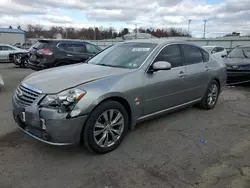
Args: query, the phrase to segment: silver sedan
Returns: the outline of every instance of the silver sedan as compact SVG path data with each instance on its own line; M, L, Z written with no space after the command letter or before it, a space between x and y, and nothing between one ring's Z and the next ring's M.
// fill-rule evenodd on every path
M27 50L21 49L17 47L11 45L5 44L0 44L0 62L8 62L9 60L9 54L11 53L28 52Z
M107 153L119 146L128 131L133 129L138 122L192 105L196 105L207 110L214 108L220 93L226 83L226 67L210 57L209 53L198 46L187 42L167 40L140 40L120 43L106 49L85 63L50 69L34 73L23 80L16 90L13 96L13 110L14 118L21 130L32 137L43 142L54 145L66 145L82 143L89 149L98 153Z

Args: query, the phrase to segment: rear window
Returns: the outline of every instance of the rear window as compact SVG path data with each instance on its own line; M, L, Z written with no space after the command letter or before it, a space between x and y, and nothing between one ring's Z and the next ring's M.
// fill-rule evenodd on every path
M47 47L51 46L52 42L50 41L49 41L43 40L45 41L40 41L36 43L33 47L37 49L49 48Z

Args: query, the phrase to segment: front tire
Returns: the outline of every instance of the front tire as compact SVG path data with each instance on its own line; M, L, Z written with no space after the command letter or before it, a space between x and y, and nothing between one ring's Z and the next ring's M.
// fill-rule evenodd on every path
M127 112L123 105L118 102L110 100L111 101L106 101L97 106L94 110L90 115L85 125L83 134L83 138L85 146L90 150L96 153L104 154L110 152L119 146L123 140L128 129L128 125L129 121Z
M20 67L27 68L28 68L28 58L26 58L21 62Z
M199 105L200 108L204 109L209 110L214 108L218 100L219 94L220 94L220 90L218 82L215 80L213 80L209 85L205 94L200 104Z

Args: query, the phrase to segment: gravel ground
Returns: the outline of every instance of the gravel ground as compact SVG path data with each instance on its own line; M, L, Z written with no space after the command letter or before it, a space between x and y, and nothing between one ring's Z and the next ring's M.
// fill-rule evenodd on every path
M156 119L139 124L136 129L128 134L121 146L114 151L104 155L96 155L78 146L66 147L55 147L46 145L27 136L17 129L11 114L11 96L14 89L21 80L32 71L27 69L16 68L9 64L0 64L0 72L3 76L6 85L0 95L0 188L53 188L57 187L64 188L129 188L134 187L184 188L188 187L203 188L250 188L250 182L250 99L250 87L243 87L227 88L221 95L216 108L210 111L206 111L195 108L188 108L181 111L166 115ZM200 139L205 139L207 143L202 143Z

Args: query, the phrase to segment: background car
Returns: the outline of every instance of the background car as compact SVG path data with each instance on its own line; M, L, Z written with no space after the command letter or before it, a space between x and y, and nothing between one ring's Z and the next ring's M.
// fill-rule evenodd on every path
M9 54L14 52L17 53L15 52L24 53L22 52L26 53L27 51L28 50L21 49L17 47L11 45L5 44L0 44L0 62L9 62Z
M31 69L35 70L39 70L71 64L83 62L85 61L97 53L101 51L102 50L98 47L90 43L81 40L57 39L44 39L38 41L37 46L33 47L34 51L30 51L29 66Z
M2 77L0 73L0 91L1 89L4 85L3 77Z
M228 81L229 83L246 82L250 82L250 45L241 45L243 46L238 46L233 49L224 59L224 61L227 67Z
M216 46L203 46L203 48L209 52L214 58L220 62L223 62L222 58L226 56L227 55L227 51L224 47Z
M214 108L221 90L226 86L226 66L210 57L208 52L197 46L189 43L170 40L137 40L116 44L91 58L88 62L34 73L25 78L16 90L13 96L13 117L21 129L30 136L48 144L57 145L68 145L83 142L89 150L99 153L106 153L115 149L122 141L128 130L133 129L136 123L156 116L192 105L196 105L208 110Z
M13 45L17 47L20 48L25 49L29 49L32 45L32 43L27 42L25 43L17 43Z
M28 61L30 57L30 53L31 53L37 50L36 47L40 45L40 43L36 43L30 47L27 52L13 52L9 54L9 62L12 63L13 63L18 66L26 68L27 66L28 68Z

